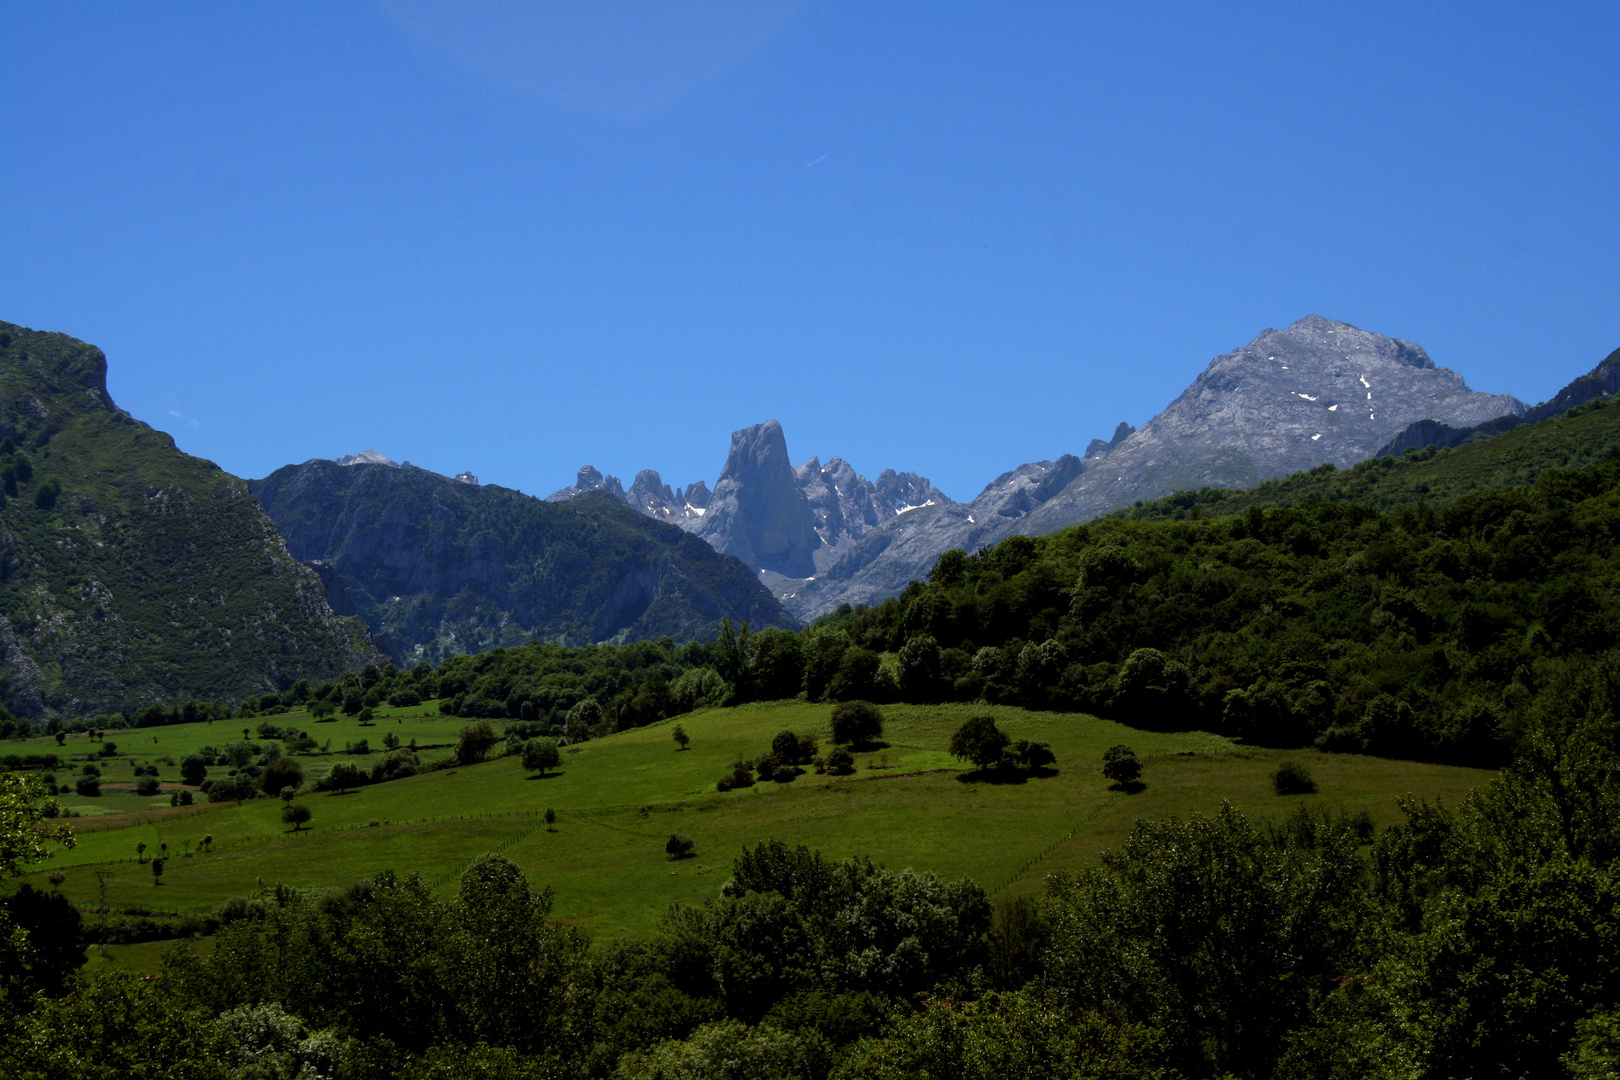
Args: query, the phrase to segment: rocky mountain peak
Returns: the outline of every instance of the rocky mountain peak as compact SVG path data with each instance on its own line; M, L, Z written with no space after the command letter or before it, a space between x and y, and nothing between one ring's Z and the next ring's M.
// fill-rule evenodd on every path
M334 459L335 463L340 466L349 466L361 464L378 464L393 467L400 467L398 463L379 452L373 449L361 451L357 454L344 455Z
M705 514L695 531L723 553L735 555L747 564L790 577L805 577L815 573L813 555L819 544L809 503L798 485L788 455L785 437L779 422L772 420L733 432L729 455Z
M1103 463L1085 473L1021 524L1022 531L1049 532L1133 502L1202 486L1243 487L1330 461L1342 469L1365 459L1414 421L1427 418L1461 426L1525 410L1513 396L1476 393L1452 369L1435 366L1423 347L1312 314L1281 330L1267 329L1246 346L1213 359L1203 373L1159 415L1110 450Z

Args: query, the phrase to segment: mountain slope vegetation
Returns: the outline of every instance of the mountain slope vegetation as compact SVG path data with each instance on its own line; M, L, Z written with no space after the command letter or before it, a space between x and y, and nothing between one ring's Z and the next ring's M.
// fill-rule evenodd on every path
M243 482L209 462L178 451L171 437L119 411L106 392L106 359L99 349L66 336L0 322L0 702L22 716L108 712L190 697L234 699L284 688L299 679L331 677L379 658L362 625L332 612L317 574L290 557L281 538Z
M503 487L453 480L414 466L315 460L282 469L250 485L297 558L317 564L338 607L361 616L397 661L411 664L523 643L534 637L576 645L613 640L712 637L714 625L725 617L758 625L797 626L744 565L677 527L653 520L603 492L551 503Z

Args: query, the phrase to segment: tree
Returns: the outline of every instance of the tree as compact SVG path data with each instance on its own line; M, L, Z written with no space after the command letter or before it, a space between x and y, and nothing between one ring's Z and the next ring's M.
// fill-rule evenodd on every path
M837 747L828 754L826 761L826 770L830 773L842 775L854 771L854 759L852 754L846 749L842 747Z
M590 738L595 727L601 722L603 714L600 704L594 698L587 698L575 704L569 711L566 722L566 736L570 742L581 742Z
M1102 771L1104 776L1116 786L1127 787L1137 782L1143 770L1143 766L1132 748L1123 744L1117 744L1104 751Z
M366 774L351 761L340 761L333 764L324 784L329 789L340 793L362 785L366 782Z
M55 734L54 738L58 746L62 746L65 745L66 737L66 733L58 730Z
M363 695L358 689L352 688L344 693L341 707L343 712L347 715L353 716L359 713L364 706Z
M899 687L903 699L910 702L927 703L937 699L941 684L941 651L935 638L927 634L918 634L909 638L898 653Z
M143 841L139 841L136 845L137 854L138 858L138 862L144 861L144 853L148 845Z
M166 859L161 857L155 857L150 864L155 886L161 884L161 878L165 867Z
M792 731L782 731L773 739L771 754L781 765L790 766L802 763L814 755L816 747L813 739L806 738L802 739Z
M200 785L207 775L207 760L199 754L187 754L180 763L180 772L183 783L193 786Z
M1000 730L991 716L975 716L965 721L952 735L949 748L951 754L959 759L966 760L983 769L999 762L1009 741L1008 737Z
M872 742L881 736L883 728L883 716L880 709L868 701L857 700L842 702L833 708L831 719L832 738L835 743L857 745Z
M316 721L320 722L333 715L337 710L337 705L328 698L319 698L309 704L309 712Z
M1301 763L1286 760L1272 775L1273 787L1277 795L1314 794L1317 789L1317 785L1309 769Z
M389 732L384 734L382 741L385 750L390 751L398 749L400 745L400 737L395 733Z
M281 815L283 822L293 825L293 831L297 831L312 818L312 810L306 804L290 804L284 807Z
M524 769L530 772L539 772L543 777L549 769L560 767L560 756L556 740L549 738L535 738L523 743L522 762Z
M303 769L295 759L287 756L280 756L269 762L260 778L261 789L268 795L277 795L287 788L297 789L302 785L304 778Z
M489 751L499 740L489 720L478 720L461 727L456 748L456 758L459 764L471 764L484 761Z
M547 827L548 831L555 831L556 813L554 809L548 807L544 813L544 820Z
M667 854L673 859L677 860L690 856L695 843L692 839L676 834L671 834L665 848Z
M687 749L690 742L690 737L685 731L682 725L676 724L672 731L672 737L678 746L678 751L683 751Z

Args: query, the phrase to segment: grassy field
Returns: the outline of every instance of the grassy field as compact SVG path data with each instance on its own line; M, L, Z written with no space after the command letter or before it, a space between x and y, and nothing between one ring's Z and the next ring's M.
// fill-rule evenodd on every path
M99 908L102 887L113 911L206 913L226 898L281 884L302 888L332 888L384 869L419 873L437 889L452 890L462 866L481 851L498 851L522 865L533 883L555 889L556 915L605 936L645 933L672 902L695 903L714 895L743 845L770 838L809 845L834 858L864 854L883 864L974 878L992 893L1034 891L1048 872L1088 865L1127 834L1135 820L1213 811L1224 797L1254 816L1282 815L1303 801L1370 812L1380 825L1399 819L1396 800L1407 793L1454 802L1492 775L1481 771L1355 756L1245 748L1208 733L1147 733L1093 717L975 706L887 707L886 748L857 755L857 771L847 778L815 775L719 794L714 784L736 758L759 756L783 728L826 738L831 706L783 702L704 712L679 718L692 740L690 750L678 751L668 722L567 748L559 773L531 778L511 756L339 794L307 793L299 797L314 813L308 829L289 833L276 799L169 809L167 795L143 800L131 794L65 801L115 811L74 820L79 842L24 878L43 888L50 869L66 873L61 889L86 912ZM951 731L968 715L990 711L1010 736L1050 742L1059 758L1056 774L1010 785L979 782L945 751ZM335 745L392 731L442 757L462 721L417 708L386 711L364 729L351 719L315 725L300 713L279 718ZM110 736L140 764L241 738L241 722L114 732ZM1132 745L1145 761L1144 789L1131 795L1111 788L1099 773L1103 749L1120 741ZM1315 797L1278 797L1269 776L1283 760L1305 761L1321 786ZM696 840L695 857L672 863L662 849L675 831ZM167 843L169 858L160 886L135 851L141 841L151 855ZM50 752L53 740L5 744L4 752ZM328 769L333 756L304 758L308 774ZM92 748L81 736L58 753ZM547 807L558 813L554 831L542 822ZM127 755L104 778L133 768ZM204 835L213 836L212 851L196 850ZM161 765L166 787L178 771Z

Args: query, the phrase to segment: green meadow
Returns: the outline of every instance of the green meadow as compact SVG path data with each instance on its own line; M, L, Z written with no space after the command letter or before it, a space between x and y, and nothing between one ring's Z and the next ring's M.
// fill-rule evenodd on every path
M85 817L72 819L79 841L22 879L48 889L47 872L63 871L62 889L81 909L154 914L204 914L224 900L281 884L301 889L333 888L386 869L419 874L438 890L452 890L462 867L479 852L498 851L522 866L533 883L554 889L556 916L604 936L644 934L672 903L693 904L715 895L741 847L769 837L810 846L835 859L863 854L882 864L973 878L993 894L1036 891L1048 872L1087 866L1125 837L1137 819L1212 812L1224 798L1254 816L1280 815L1305 802L1369 813L1380 826L1400 819L1397 801L1406 794L1454 803L1493 774L1478 770L1359 756L1247 748L1206 732L1154 733L1087 716L968 705L886 707L885 746L858 754L856 772L842 778L806 772L793 781L719 793L714 784L735 760L767 753L772 736L785 729L827 740L831 706L782 701L702 712L563 749L562 768L547 777L530 776L512 756L339 793L306 792L298 797L314 814L307 828L290 832L275 798L170 809L168 791L178 786L178 769L159 761L241 738L243 721L108 732L121 756L103 767L104 789L133 779L133 764L158 763L165 792L145 800L114 786L99 798L62 797ZM441 716L430 706L383 710L369 727L347 718L318 724L300 712L270 719L273 724L303 728L334 751L300 758L309 777L321 776L348 742L368 738L375 757L388 730L417 743L429 761L450 756L461 719ZM1059 758L1054 773L1010 784L989 783L946 753L951 732L967 717L987 711L1011 737L1049 742ZM1103 750L1123 741L1145 761L1144 788L1131 794L1111 787L1099 772ZM1316 796L1274 795L1269 776L1286 759L1305 762L1319 784ZM59 749L50 738L7 744L7 752L87 753L98 745L76 735ZM696 841L694 857L671 862L663 845L672 832ZM165 846L169 857L159 885L145 860ZM679 750L670 735L676 721L691 735L690 749ZM554 829L543 823L546 808L557 811Z

